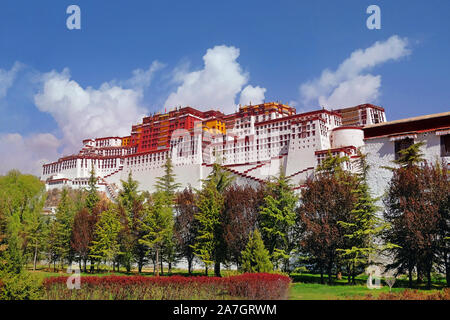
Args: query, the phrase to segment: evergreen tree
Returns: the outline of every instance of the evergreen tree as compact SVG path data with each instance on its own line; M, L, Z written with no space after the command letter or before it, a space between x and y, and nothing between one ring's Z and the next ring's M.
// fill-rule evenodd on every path
M343 258L347 263L349 271L349 283L351 278L352 283L355 284L355 278L358 268L363 268L369 264L371 257L385 248L387 246L381 246L376 243L376 239L380 236L382 231L386 228L386 224L375 214L379 209L374 203L378 200L371 197L367 180L367 175L369 168L365 155L358 151L359 160L358 161L359 172L356 176L356 186L353 192L356 197L356 202L353 209L346 221L339 221L344 230L347 240L343 248L337 249Z
M270 260L270 256L268 250L266 249L262 240L260 232L256 229L254 232L249 234L249 240L245 249L242 253L242 271L250 273L261 273L270 272L273 270L273 266Z
M164 175L161 177L157 178L156 186L156 190L165 192L168 199L173 200L176 190L181 187L181 183L176 183L176 176L173 172L173 165L170 157L168 157L164 165Z
M395 163L403 167L405 167L410 168L419 164L424 161L423 154L420 149L424 144L424 142L421 142L413 144L411 146L405 149L399 151L399 157L398 159L393 161Z
M177 189L181 187L181 183L176 183L176 176L173 172L173 167L172 162L170 157L168 157L164 166L164 175L157 178L156 186L156 190L165 193L169 203L175 203L175 193ZM172 230L171 234L166 237L162 252L161 259L166 261L169 266L169 272L171 272L171 268L176 259L176 241L174 232Z
M280 261L284 261L284 268L287 270L289 266L289 260L290 254L296 245L294 240L295 232L294 228L296 221L296 214L295 210L298 199L294 192L289 180L283 172L281 167L279 176L274 179L267 181L265 189L265 196L260 211L260 224L264 241L269 252L273 264L277 267Z
M223 198L219 192L214 179L210 179L203 182L203 189L199 191L196 201L198 212L195 213L194 217L198 225L198 233L195 242L192 246L194 253L205 265L205 273L208 274L208 269L211 264L218 260L220 244L220 236L219 236L221 228L220 220L220 216L223 209Z
M227 187L231 185L234 180L234 178L230 172L223 169L220 164L216 162L217 163L214 163L212 167L212 171L209 175L207 179L208 180L213 180L219 193L220 193L224 192Z
M139 273L141 270L146 261L146 254L147 250L145 246L139 241L144 235L140 226L143 222L145 218L146 212L144 205L145 198L143 194L138 191L138 182L132 178L132 174L130 170L127 181L121 181L122 185L122 188L118 196L119 212L121 213L122 229L120 237L122 255L121 256L121 261L130 273L133 260L137 261Z
M155 273L159 277L159 263L160 253L164 246L164 244L168 239L173 237L173 216L172 207L165 192L161 191L157 191L153 197L153 202L149 205L148 212L139 228L146 234L138 242L155 251L156 267Z
M93 164L91 170L89 179L88 184L86 200L86 206L89 210L91 212L98 203L100 200L98 193L97 186L97 177L95 177L95 172Z
M96 240L92 241L91 256L98 259L106 261L113 261L120 254L119 235L122 226L119 217L115 208L111 208L108 210L104 211L100 214L100 218L96 225L95 236Z

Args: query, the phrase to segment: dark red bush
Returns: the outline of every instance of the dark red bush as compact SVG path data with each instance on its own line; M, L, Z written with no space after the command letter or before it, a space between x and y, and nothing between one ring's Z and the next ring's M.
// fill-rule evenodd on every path
M430 293L422 291L414 290L405 290L400 292L392 293L381 293L378 297L374 297L371 295L367 295L364 299L371 300L429 300L450 300L450 289L447 288L440 291Z
M54 277L48 278L43 282L46 290L46 298L53 300L79 299L83 300L92 299L112 299L117 300L136 299L140 300L155 299L173 300L184 299L283 299L287 297L290 281L289 277L276 274L245 274L221 278L213 277L185 277L181 276L159 277L129 276L87 276L81 278L81 289L68 289L66 284L68 277Z

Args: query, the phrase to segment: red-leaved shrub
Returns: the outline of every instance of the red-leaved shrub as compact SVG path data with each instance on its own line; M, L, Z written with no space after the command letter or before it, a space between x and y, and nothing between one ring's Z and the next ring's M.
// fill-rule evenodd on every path
M102 277L94 276L81 277L81 289L68 289L66 284L68 277L55 277L47 278L44 283L46 299L55 300L68 300L72 299L81 300L109 300L149 300L208 299L268 299L283 299L287 298L290 281L289 277L276 274L246 274L221 278L204 276L198 277L184 277L180 276L160 277L128 276L106 276Z
M364 299L371 300L429 300L450 300L450 289L447 288L440 291L429 293L421 291L415 290L405 290L400 292L392 293L380 293L379 297L374 297L371 295L367 295Z

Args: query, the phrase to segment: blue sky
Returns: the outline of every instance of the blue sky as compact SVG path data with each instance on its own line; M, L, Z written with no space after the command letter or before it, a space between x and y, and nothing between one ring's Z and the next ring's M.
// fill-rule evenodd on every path
M357 50L374 47L376 42L391 44L400 51L371 66L361 70L355 75L336 76L336 81L344 82L354 89L352 80L367 81L367 101L385 107L390 120L425 114L449 111L450 101L450 18L450 0L416 1L366 1L362 0L328 1L229 1L103 1L65 0L49 1L3 0L0 4L0 119L0 149L12 141L11 133L26 146L38 135L57 149L52 155L73 151L76 140L87 134L102 135L102 124L106 135L117 129L119 135L133 122L139 122L138 116L177 104L197 104L201 107L223 108L227 111L234 107L215 104L237 104L243 100L245 87L250 85L248 99L293 103L298 110L307 110L328 102L332 108L337 102L333 94L339 83L319 97L313 96L306 99L301 85L318 86L324 69L339 75L339 66ZM83 122L85 113L95 112L98 104L104 106L99 111L109 112L121 119L121 112L128 114L121 121L106 119L103 124L99 119L85 128L78 126L77 121ZM375 3L381 7L381 30L369 30L366 26L366 7ZM66 25L66 7L76 3L81 9L81 30L67 30ZM76 94L84 94L89 101L83 114L74 112L80 99ZM55 92L67 92L66 103L54 98ZM1 95L2 76L11 80ZM208 91L225 93L220 97L213 96ZM337 101L352 101L352 97L340 97ZM205 56L213 67L205 67ZM110 101L116 93L121 97L116 101ZM221 78L223 71L230 71L226 78ZM386 42L395 35L397 42ZM30 154L30 162L37 158ZM225 82L233 84L220 87ZM143 77L136 77L135 70Z

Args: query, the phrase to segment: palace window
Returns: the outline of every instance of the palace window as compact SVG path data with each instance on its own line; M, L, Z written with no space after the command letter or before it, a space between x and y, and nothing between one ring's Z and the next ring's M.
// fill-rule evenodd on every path
M410 138L406 138L401 140L395 141L395 160L398 160L400 156L400 151L408 148L412 145L414 144L414 139Z
M450 155L450 134L448 134L440 137L441 141L441 156L444 157L449 157Z

